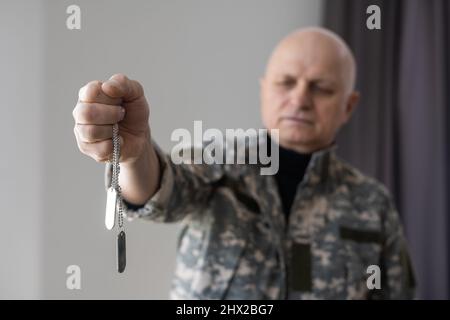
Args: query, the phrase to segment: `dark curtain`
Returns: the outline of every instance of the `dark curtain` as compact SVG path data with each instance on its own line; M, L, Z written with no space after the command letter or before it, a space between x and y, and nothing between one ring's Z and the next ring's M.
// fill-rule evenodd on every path
M341 132L338 138L338 152L344 158L367 174L374 176L385 184L393 194L402 219L409 245L418 284L418 299L449 299L450 291L450 221L449 214L450 202L449 173L450 149L449 143L450 103L450 4L448 0L327 0L325 4L324 25L342 36L354 51L358 65L357 89L361 94L362 98L352 120ZM367 7L374 4L381 8L381 30L370 30L366 27Z

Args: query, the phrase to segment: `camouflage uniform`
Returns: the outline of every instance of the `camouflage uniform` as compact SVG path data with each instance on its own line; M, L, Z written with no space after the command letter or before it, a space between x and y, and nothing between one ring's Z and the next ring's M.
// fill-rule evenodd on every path
M298 188L287 224L284 215L274 176L260 176L259 165L225 164L174 165L169 158L154 144L161 164L162 174L160 190L139 210L126 209L128 219L140 218L157 222L182 222L183 227L179 237L175 275L170 296L173 299L404 299L413 298L415 285L405 241L397 212L385 187L337 158L333 147L313 154L303 179ZM366 268L371 265L378 265L381 270L381 289L369 290L365 282L369 275Z

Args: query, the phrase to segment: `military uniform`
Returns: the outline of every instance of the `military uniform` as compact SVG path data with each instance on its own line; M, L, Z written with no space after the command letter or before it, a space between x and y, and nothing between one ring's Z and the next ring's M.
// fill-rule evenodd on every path
M161 166L161 184L159 190L142 208L136 210L126 207L126 213L129 219L140 218L156 222L181 222L183 226L179 238L175 274L170 295L172 299L412 299L415 285L406 245L398 214L386 189L372 178L367 177L337 157L333 147L313 153L302 181L299 186L287 222L282 207L274 176L260 175L260 165L224 164L188 164L176 165L154 144ZM369 289L366 282L368 277L367 268L372 265L379 265L381 273L381 289ZM268 143L263 137L259 143Z

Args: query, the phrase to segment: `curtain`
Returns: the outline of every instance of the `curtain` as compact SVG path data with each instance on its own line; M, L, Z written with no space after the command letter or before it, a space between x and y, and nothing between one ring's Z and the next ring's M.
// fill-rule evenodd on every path
M402 219L409 245L418 285L418 299L450 299L450 221L449 214L450 202L449 173L450 151L449 141L450 133L450 6L447 0L326 0L324 8L324 26L341 35L354 52L358 67L357 89L361 94L361 100L350 122L341 131L338 137L338 154L364 172L383 182L393 194ZM366 10L369 5L378 5L381 10L381 30L369 30L365 25L369 15Z

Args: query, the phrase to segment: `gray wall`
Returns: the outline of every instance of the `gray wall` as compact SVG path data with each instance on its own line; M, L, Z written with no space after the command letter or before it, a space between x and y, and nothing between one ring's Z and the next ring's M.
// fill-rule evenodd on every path
M2 1L0 5L0 72L1 116L0 135L1 139L0 174L0 198L1 202L0 217L0 299L9 298L35 298L40 296L42 281L41 263L43 259L42 227L43 211L43 189L46 185L43 178L43 149L44 143L42 134L43 118L43 62L44 34L43 3L39 1Z
M13 157L1 157L2 172L7 171L6 182L1 184L2 197L8 197L2 214L8 226L6 235L0 232L1 242L8 241L13 243L5 249L11 264L1 264L1 283L0 297L30 297L71 299L86 298L167 298L175 259L177 225L162 225L139 221L126 224L128 269L121 276L115 272L115 233L106 231L103 224L105 195L103 187L103 166L78 152L73 134L72 110L76 102L78 89L89 80L104 79L117 72L122 72L142 82L151 105L151 124L154 137L166 151L171 147L170 134L176 128L193 129L193 120L203 120L205 128L260 127L258 82L271 49L282 36L299 26L316 25L320 22L321 1L278 0L214 1L201 0L179 1L155 1L62 1L26 2L8 1L7 10L0 9L1 35L16 44L0 62L14 80L1 78L1 90L6 89L7 98L3 107L9 119L2 131L16 139L6 141L6 150L12 149ZM79 4L82 12L82 29L77 31L66 30L66 7L71 4ZM73 264L80 265L82 273L82 290L66 290L66 267ZM17 28L21 22L10 15L25 15L27 24ZM19 74L12 74L17 66Z

